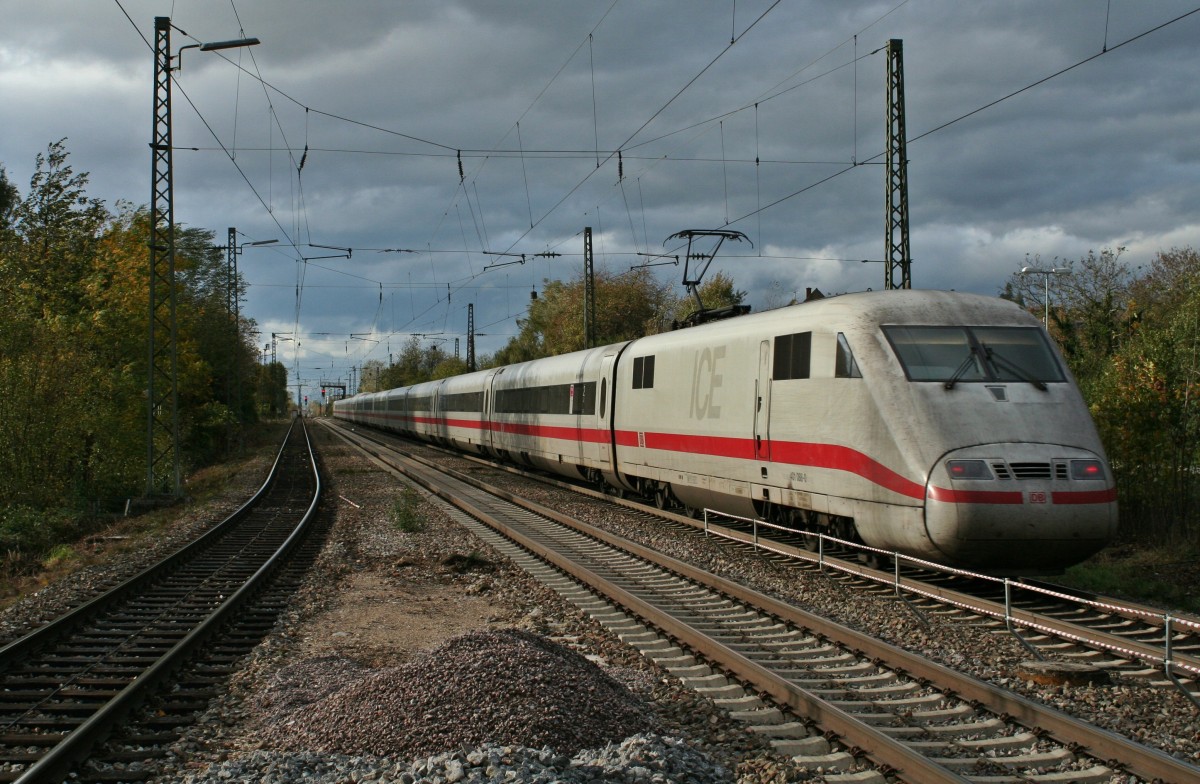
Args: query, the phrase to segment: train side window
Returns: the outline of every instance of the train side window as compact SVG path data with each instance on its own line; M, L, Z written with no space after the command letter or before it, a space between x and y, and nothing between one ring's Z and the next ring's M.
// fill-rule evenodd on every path
M812 332L805 332L775 337L775 343L772 379L779 380L806 379L810 377L811 339Z
M654 384L654 373L655 357L652 355L644 357L638 357L633 360L633 389L646 389L653 388Z
M839 332L837 336L837 348L835 368L835 378L862 378L861 373L844 334Z
M599 398L599 412L601 420L605 417L606 409L606 393L607 381L606 377L601 379Z

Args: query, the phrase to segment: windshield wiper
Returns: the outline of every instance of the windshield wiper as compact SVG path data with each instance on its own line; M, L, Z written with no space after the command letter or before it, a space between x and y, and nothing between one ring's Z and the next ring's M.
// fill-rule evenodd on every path
M944 383L944 387L947 391L953 389L956 384L965 374L975 361L976 357L974 347L969 347L968 355L958 367L952 376Z
M1047 390L1046 384L1032 376L1024 369L1000 355L995 353L993 349L984 344L980 344L986 354L987 360L995 364L996 366L1005 368L1020 379L1033 385L1042 392Z

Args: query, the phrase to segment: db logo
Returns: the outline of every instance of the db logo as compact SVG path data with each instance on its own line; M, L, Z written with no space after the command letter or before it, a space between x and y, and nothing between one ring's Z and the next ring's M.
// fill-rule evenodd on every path
M1043 504L1047 503L1047 494L1044 492L1029 492L1029 503L1034 504Z

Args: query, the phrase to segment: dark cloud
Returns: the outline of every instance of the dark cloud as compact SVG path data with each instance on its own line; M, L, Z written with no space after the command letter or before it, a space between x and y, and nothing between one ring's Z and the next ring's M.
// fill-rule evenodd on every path
M441 334L448 349L466 327L466 303L475 302L481 352L500 347L544 279L578 275L584 225L595 229L598 265L625 270L679 229L729 226L748 233L755 247L729 248L713 267L731 274L757 307L780 303L812 286L833 292L881 287L883 250L884 57L877 50L893 37L904 40L914 285L995 293L1030 253L1074 259L1092 249L1123 245L1136 264L1162 248L1200 244L1197 49L1200 14L1122 46L1126 40L1191 9L1183 2L873 2L616 3L354 2L121 0L120 4L0 0L0 97L7 121L0 143L0 161L20 187L48 142L67 136L74 167L92 172L91 194L107 200L148 201L151 57L146 45L156 15L174 14L174 45L257 35L263 45L218 56L188 49L175 93L176 215L188 225L212 227L220 243L231 225L250 239L280 238L281 247L246 249L241 266L252 284L245 309L269 332L298 332L302 350L280 349L303 376L396 352L408 333ZM1110 53L921 139L923 134L1104 50ZM535 253L550 249L564 256L482 270L508 258L483 252ZM306 243L355 247L352 259L300 259L335 253ZM622 180L610 151L623 144ZM681 269L660 267L664 279L679 280Z

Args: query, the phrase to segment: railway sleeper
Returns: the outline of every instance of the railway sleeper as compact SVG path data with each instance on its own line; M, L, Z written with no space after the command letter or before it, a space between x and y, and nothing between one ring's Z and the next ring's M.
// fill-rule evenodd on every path
M1025 754L1019 754L1008 756L980 756L973 754L964 756L934 757L933 761L951 770L959 770L976 767L981 762L991 765L996 765L1008 768L1018 768L1022 769L1044 767L1060 767L1075 761L1075 755L1065 748L1060 747L1044 751L1036 751Z
M821 769L827 772L832 771L845 773L861 764L853 755L845 751L834 751L826 754L810 756L792 756L793 761L811 769ZM826 781L838 781L839 779L826 775ZM877 772L869 771L877 776Z
M880 731L896 738L918 738L930 736L939 737L958 737L962 736L983 737L995 737L1007 731L1009 725L994 716L971 721L930 724L911 724L880 727Z
M829 698L827 702L852 714L858 719L869 724L890 723L898 720L912 725L925 727L946 724L963 724L979 717L975 709L965 704L946 706L943 695L932 694L903 700L885 701Z
M820 735L812 735L798 738L773 738L769 743L773 750L779 754L793 759L819 757L831 753L830 742Z
M977 754L990 752L1009 751L1032 747L1039 741L1036 736L1028 732L1020 732L1016 734L979 739L944 739L925 741L910 741L907 745L930 756L937 754L944 755L954 751L960 751Z

